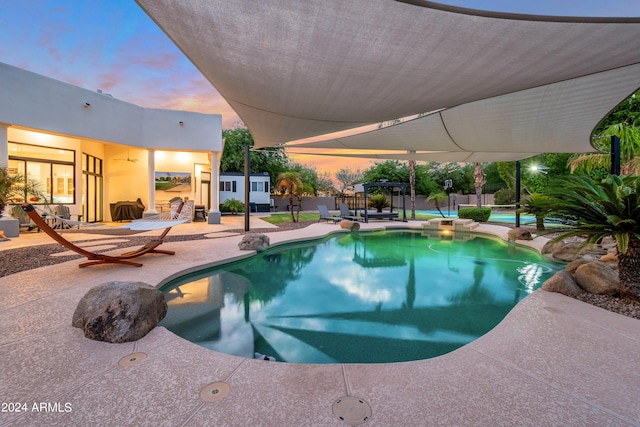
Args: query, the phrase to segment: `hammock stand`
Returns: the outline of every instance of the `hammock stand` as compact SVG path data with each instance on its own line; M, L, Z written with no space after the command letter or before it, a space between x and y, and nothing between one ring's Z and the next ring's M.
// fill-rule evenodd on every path
M79 264L79 268L100 264L123 264L138 267L142 267L141 263L130 260L151 253L156 253L170 255L175 255L174 251L155 249L160 245L173 226L187 222L187 219L183 219L152 221L136 221L135 229L142 230L146 222L148 225L147 231L165 227L161 235L155 238L140 248L119 255L113 256L92 252L75 245L54 230L39 214L31 204L23 204L22 208L38 227L56 241L68 249L86 257L90 261ZM182 204L177 209L178 214L181 212ZM121 228L133 228L130 224Z

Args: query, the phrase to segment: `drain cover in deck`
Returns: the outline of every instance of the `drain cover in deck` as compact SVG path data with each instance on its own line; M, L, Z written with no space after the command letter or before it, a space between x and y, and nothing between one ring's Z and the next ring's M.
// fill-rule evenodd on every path
M333 405L332 409L335 416L349 425L355 426L366 423L371 417L372 411L370 405L363 400L352 396L346 396L337 400Z
M136 353L132 353L122 358L118 363L120 366L124 367L128 367L136 365L147 359L147 354L142 352L138 352Z
M211 384L210 384L203 388L200 393L200 397L203 401L208 402L213 402L222 399L228 395L230 390L230 385L225 382L216 382Z

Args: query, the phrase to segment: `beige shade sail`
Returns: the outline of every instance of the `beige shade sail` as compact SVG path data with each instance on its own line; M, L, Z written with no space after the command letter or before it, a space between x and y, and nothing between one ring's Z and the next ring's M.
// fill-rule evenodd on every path
M281 0L212 0L204 1L136 0L226 99L250 130L258 148L432 111L445 110L389 132L388 138L376 136L349 140L348 145L410 150L485 153L529 153L591 150L588 135L607 112L640 86L638 67L640 60L640 18L561 18L481 12L418 1L368 0L327 0L320 2Z

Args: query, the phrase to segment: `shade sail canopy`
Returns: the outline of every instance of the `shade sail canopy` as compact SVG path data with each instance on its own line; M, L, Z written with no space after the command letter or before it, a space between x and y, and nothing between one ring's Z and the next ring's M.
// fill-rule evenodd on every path
M579 18L545 17L481 12L418 1L366 0L327 0L320 2L277 0L217 0L182 2L171 0L136 0L219 91L250 129L258 148L432 111L440 112L414 121L349 139L329 140L314 147L438 151L449 153L511 153L511 157L540 152L592 152L589 134L610 109L640 86L640 18Z

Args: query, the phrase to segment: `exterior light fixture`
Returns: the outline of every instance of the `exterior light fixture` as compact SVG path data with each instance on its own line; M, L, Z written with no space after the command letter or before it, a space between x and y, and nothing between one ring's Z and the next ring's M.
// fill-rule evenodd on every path
M184 126L184 122L183 121L179 121L179 126Z
M92 105L90 103L86 102L84 104L84 108L88 108Z
M544 174L546 178L545 188L547 185L548 187L549 177L549 173L548 171L549 167L543 166L532 165L530 169L533 171L536 171Z

